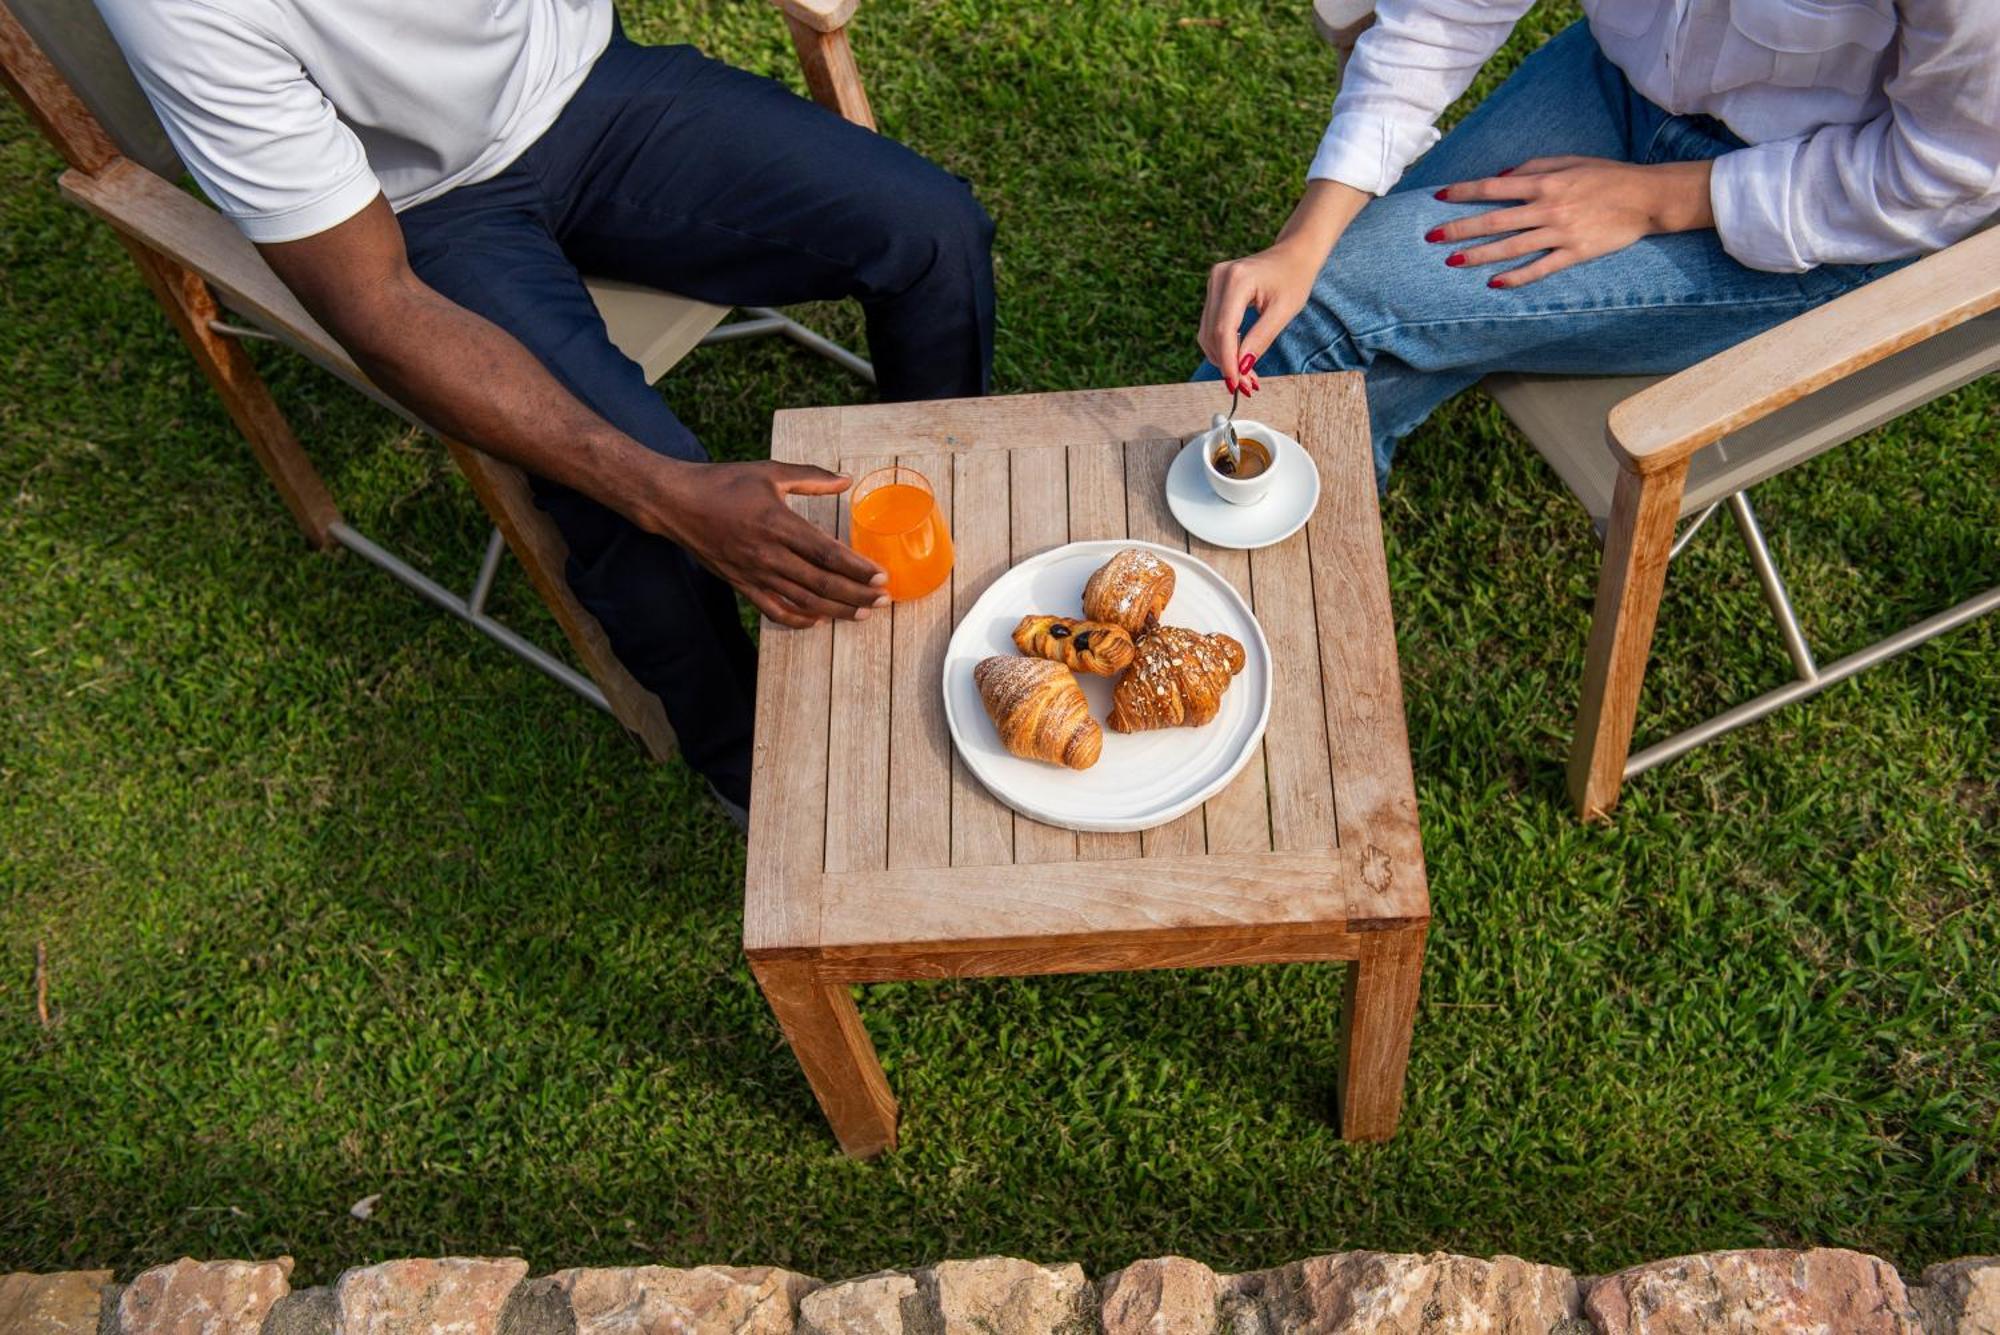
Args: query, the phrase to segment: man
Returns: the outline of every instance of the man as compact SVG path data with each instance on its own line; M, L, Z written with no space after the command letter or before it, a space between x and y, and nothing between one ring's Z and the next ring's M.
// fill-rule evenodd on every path
M627 42L606 0L97 0L188 169L306 306L374 380L444 432L524 467L571 549L568 580L637 679L662 697L686 758L740 819L748 801L754 660L730 586L779 623L798 628L886 606L881 571L793 514L784 496L840 492L848 481L818 469L768 463L716 463L608 338L579 273L625 279L726 306L858 297L885 398L977 395L986 389L992 342L991 224L964 184L900 145L855 127L773 83L708 59L690 47L644 47Z

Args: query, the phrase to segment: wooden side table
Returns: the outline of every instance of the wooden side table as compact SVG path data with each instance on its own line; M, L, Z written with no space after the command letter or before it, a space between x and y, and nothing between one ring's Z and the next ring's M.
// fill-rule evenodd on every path
M1321 469L1322 502L1305 531L1252 554L1193 543L1165 508L1164 477L1174 455L1224 401L1214 384L779 412L772 457L860 474L896 461L924 472L951 520L958 562L949 588L880 616L803 631L763 626L743 941L753 970L844 1150L865 1157L895 1146L897 1109L851 994L854 984L905 979L1339 960L1349 962L1339 1100L1342 1134L1353 1141L1387 1139L1398 1120L1429 912L1361 379L1348 373L1266 379L1253 414L1302 441ZM1140 834L1078 834L1017 815L990 796L956 759L944 723L940 679L949 630L996 575L1028 556L1070 541L1128 536L1186 548L1216 568L1251 601L1275 656L1274 701L1261 752L1225 792L1172 824ZM831 497L795 501L812 521L845 538L846 505Z

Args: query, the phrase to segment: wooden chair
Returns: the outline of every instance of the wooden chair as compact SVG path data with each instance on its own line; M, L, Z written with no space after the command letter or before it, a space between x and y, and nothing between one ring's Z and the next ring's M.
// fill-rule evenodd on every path
M1816 662L1750 503L1751 487L2000 368L2000 228L1990 228L1669 377L1491 376L1483 384L1585 508L1604 550L1568 776L1571 798L1586 819L1608 815L1623 781L2000 607L1998 586L1826 665ZM1794 680L1632 754L1631 748L1640 693L1669 563L1716 508L1728 507L1796 673ZM1315 0L1314 21L1320 35L1345 53L1373 19L1373 0Z
M68 165L58 181L63 195L111 225L313 548L350 550L614 716L656 760L671 755L675 742L662 705L618 661L599 624L573 597L565 578L566 546L552 521L537 507L521 470L439 434L494 523L483 562L467 596L447 589L349 526L242 347L244 338L282 342L420 428L426 424L378 388L307 312L227 219L178 185L183 166L90 0L0 0L0 76ZM870 364L772 309L749 308L748 318L724 325L728 309L629 284L591 278L588 284L614 343L656 380L698 345L772 334L786 336L873 382ZM773 0L783 11L815 100L866 128L875 126L845 32L858 0ZM484 611L504 551L510 548L558 622L588 676L516 634Z

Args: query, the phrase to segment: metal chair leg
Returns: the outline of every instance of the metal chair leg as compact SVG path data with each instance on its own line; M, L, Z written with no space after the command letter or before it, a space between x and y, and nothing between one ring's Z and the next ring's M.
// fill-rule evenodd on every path
M1817 681L1820 674L1793 608L1784 582L1774 563L1746 490L1729 497L1728 504L1761 585L1764 597L1778 623L1785 645L1798 677L1807 682Z
M1796 679L1631 755L1624 769L1626 779L1678 757L1704 743L1764 717L1789 704L1820 693L1831 686L2000 607L2000 587L1987 591L1844 657L1823 668L1816 663L1746 491L1731 496L1727 502L1795 670Z

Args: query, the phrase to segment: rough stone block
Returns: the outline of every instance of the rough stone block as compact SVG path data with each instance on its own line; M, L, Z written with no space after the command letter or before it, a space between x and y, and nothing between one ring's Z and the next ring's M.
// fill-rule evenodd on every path
M1216 1330L1219 1283L1216 1274L1203 1263L1179 1257L1166 1257L1139 1261L1101 1280L1100 1324L1105 1335L1209 1335Z
M647 1266L626 1268L569 1269L535 1282L531 1289L558 1293L567 1305L577 1335L791 1335L797 1322L800 1300L820 1286L817 1280L773 1267L743 1268L705 1266L689 1269Z
M1079 1265L1072 1263L1049 1267L1018 1259L993 1257L976 1260L942 1262L931 1269L938 1315L945 1335L1044 1335L1092 1330L1095 1307L1094 1291Z
M1924 1271L1921 1284L1909 1290L1927 1335L2000 1335L2000 1257L1972 1257L1933 1265Z
M0 1331L21 1335L97 1335L104 1289L113 1277L108 1269L39 1275L21 1273L0 1275Z
M1473 1335L1552 1335L1577 1328L1581 1295L1574 1276L1566 1270L1502 1256L1487 1260L1444 1253L1424 1255L1356 1251L1308 1259L1281 1268L1227 1279L1222 1284L1222 1329L1234 1335L1272 1335L1309 1331L1319 1335L1429 1335L1443 1331Z
M228 1261L198 1262L187 1258L142 1272L121 1293L116 1312L114 1329L122 1335L257 1335L272 1307L288 1293L292 1258L266 1262Z
M899 1272L883 1272L815 1289L801 1299L798 1331L803 1335L916 1335L934 1330L936 1322L929 1303L915 1277Z
M1598 1279L1584 1302L1586 1313L1604 1335L1825 1335L1920 1335L1921 1327L1902 1281L1893 1268L1879 1258L1843 1249L1782 1250L1761 1249L1710 1253L1648 1263Z
M496 1335L507 1301L527 1273L527 1263L519 1258L478 1259L449 1258L400 1260L342 1273L334 1288L334 1334L345 1335Z

